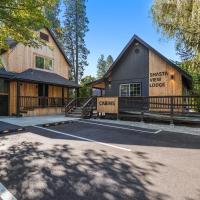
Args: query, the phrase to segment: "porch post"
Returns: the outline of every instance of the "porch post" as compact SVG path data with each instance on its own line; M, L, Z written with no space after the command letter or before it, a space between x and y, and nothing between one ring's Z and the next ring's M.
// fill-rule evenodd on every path
M46 103L45 94L45 84L43 84L43 94L42 107L46 107Z
M16 114L18 118L20 115L20 83L21 82L17 81L17 93L16 106Z
M76 98L79 98L80 94L79 92L79 88L76 88Z
M66 88L62 87L62 106L66 105L65 104L64 89Z
M104 90L100 89L101 93L101 98L103 95L103 91Z

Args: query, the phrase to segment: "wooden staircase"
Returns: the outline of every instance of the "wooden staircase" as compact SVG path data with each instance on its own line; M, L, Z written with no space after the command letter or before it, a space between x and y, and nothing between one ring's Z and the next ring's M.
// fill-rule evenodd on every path
M74 99L70 102L69 103L65 108L65 116L67 117L84 118L91 118L93 115L95 109L96 111L96 97L91 97L87 98L78 98Z

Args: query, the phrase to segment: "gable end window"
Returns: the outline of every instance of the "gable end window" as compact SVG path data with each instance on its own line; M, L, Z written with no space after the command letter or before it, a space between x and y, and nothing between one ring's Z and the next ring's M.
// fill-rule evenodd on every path
M120 87L120 96L141 96L141 83L130 83L126 84L121 84Z
M53 69L53 59L45 57L39 56L35 56L35 67L41 69L49 70L52 71Z
M46 41L49 42L49 36L46 34L42 32L40 32L40 37L41 39Z

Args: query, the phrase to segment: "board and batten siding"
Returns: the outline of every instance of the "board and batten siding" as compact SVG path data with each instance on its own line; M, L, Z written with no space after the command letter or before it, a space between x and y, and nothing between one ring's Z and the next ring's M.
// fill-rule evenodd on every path
M165 61L157 55L151 51L149 51L149 96L175 96L182 95L182 89L183 91L182 84L182 76L175 68L171 66ZM173 76L173 79L170 77ZM160 75L156 74L160 73Z
M54 67L53 72L67 79L68 79L69 75L69 65L62 54L51 36L47 30L48 29L43 29L39 31L49 35L49 42L47 42L47 46L43 46L39 48L36 48L25 46L24 45L19 43L14 48L9 50L2 55L1 55L4 65L5 63L6 68L8 71L17 72L22 72L30 68L35 68L35 56L38 55L45 57L47 57L53 59Z

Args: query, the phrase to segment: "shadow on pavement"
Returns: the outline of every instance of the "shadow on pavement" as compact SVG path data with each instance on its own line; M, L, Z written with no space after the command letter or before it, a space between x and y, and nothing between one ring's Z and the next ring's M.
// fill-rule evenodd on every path
M93 150L95 149L84 150L79 153L75 153L76 151L68 145L53 145L44 148L43 144L38 142L22 142L18 145L14 145L0 152L0 181L14 194L18 200L67 200L65 199L74 200L134 200L166 200L170 198L167 194L162 194L148 189L148 186L153 186L153 184L150 180L150 177L158 174L161 169L166 167L162 164L151 160L146 153L140 152L134 152L134 154L141 162L145 162L145 167L137 166L130 157L126 156L122 158L112 155L104 150Z

